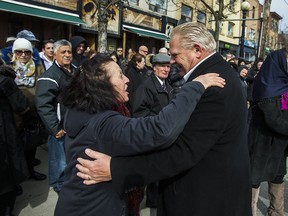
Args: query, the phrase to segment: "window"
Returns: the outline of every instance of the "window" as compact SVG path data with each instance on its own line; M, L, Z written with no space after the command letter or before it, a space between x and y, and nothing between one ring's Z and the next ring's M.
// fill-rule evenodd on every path
M235 6L234 1L235 0L229 0L229 4L228 8L230 11L234 11Z
M229 22L228 25L228 35L229 37L233 37L234 28L235 24L231 22Z
M249 39L253 41L255 40L255 36L256 32L254 29L250 29L249 32Z
M182 4L181 11L181 20L187 22L193 21L192 20L192 8L188 6Z
M162 14L166 14L166 0L149 0L149 10L151 10Z
M271 22L271 28L274 32L278 32L278 22L274 19L272 19Z
M199 22L205 24L206 22L206 14L200 11L198 11L197 14L197 22Z
M139 4L139 0L129 0L129 3L132 4L138 5Z
M255 16L255 10L256 10L255 6L253 6L252 11L252 17L254 20Z

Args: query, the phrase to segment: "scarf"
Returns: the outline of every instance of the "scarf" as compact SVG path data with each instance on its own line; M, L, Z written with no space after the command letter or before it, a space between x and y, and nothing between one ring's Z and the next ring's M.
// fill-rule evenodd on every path
M285 49L281 49L270 53L267 57L263 63L259 72L255 78L254 82L253 91L253 100L255 101L267 98L273 98L271 97L281 96L288 91L288 79L287 62L286 58Z
M36 78L35 75L35 69L36 69L34 61L31 58L26 64L16 61L13 66L14 69L16 73L15 83L19 86L21 86L34 87Z

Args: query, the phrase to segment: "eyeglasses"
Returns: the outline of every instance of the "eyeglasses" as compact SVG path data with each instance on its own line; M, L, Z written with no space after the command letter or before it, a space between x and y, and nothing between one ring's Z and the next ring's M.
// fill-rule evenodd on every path
M22 55L24 53L26 55L30 55L33 53L31 51L25 50L17 50L15 51L16 55Z

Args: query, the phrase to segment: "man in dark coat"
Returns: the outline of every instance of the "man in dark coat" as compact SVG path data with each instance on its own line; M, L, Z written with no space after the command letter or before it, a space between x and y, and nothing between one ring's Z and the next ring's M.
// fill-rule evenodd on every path
M106 155L88 150L88 156L97 160L90 161L78 159L81 164L76 165L80 171L78 175L85 179L84 184L92 184L105 180L111 180L110 173L113 179L112 183L119 192L136 185L141 185L162 179L159 186L161 194L158 205L158 215L163 216L247 216L251 215L251 192L250 169L247 139L247 115L246 100L243 89L237 75L221 55L215 52L216 42L205 26L199 23L189 22L178 26L172 31L170 43L171 63L175 63L180 70L186 73L183 79L190 81L197 76L211 72L219 73L226 81L226 85L223 89L211 88L204 93L183 131L173 145L165 150L145 155L121 158L111 158ZM111 173L109 167L111 162Z
M153 64L153 73L143 81L143 83L137 88L132 108L133 108L132 117L141 117L152 116L156 115L166 106L167 106L172 99L173 95L173 90L167 81L169 73L170 67L170 56L166 54L158 54L153 57L152 66ZM157 208L158 192L158 182L147 185L146 190L146 207ZM155 211L157 209L151 209L151 211Z

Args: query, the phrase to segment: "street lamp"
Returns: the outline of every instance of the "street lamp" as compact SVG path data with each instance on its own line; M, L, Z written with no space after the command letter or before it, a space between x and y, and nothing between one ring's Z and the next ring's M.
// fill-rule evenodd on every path
M242 20L243 18L242 25L242 32L241 36L240 53L240 57L244 59L244 47L245 31L246 15L250 8L250 3L244 0L241 5L241 10L243 11L243 15Z

